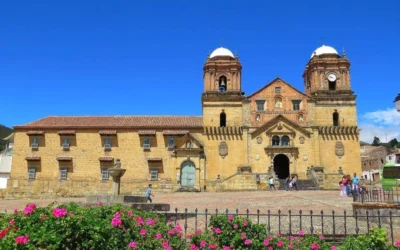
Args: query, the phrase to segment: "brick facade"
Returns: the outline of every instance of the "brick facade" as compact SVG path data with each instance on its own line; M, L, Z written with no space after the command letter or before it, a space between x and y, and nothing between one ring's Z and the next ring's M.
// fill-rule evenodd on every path
M349 70L350 63L346 58L338 55L319 55L309 60L304 73L305 93L296 89L279 77L251 95L246 97L242 91L241 74L242 67L237 57L223 56L208 58L204 66L204 91L202 95L203 117L154 116L82 117L47 117L15 128L14 156L11 175L4 197L53 196L80 196L89 194L110 192L111 179L104 179L104 169L112 167L115 159L119 158L126 173L122 178L121 193L142 193L150 181L157 191L173 192L185 185L201 190L215 191L225 187L232 189L248 189L254 187L255 173L264 176L275 174L280 178L296 175L301 179L306 178L307 167L323 165L325 173L338 173L339 167L346 173L361 173L361 165L355 99L350 85ZM337 76L335 90L329 89L326 78L333 73ZM243 169L252 175L236 176Z

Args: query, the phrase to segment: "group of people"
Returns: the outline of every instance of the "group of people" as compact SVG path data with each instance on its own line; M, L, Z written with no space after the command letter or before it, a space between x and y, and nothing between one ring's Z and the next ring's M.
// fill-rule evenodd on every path
M291 178L288 176L285 181L285 187L286 191L290 190L291 191L294 189L298 190L297 187L297 177L295 176ZM269 187L272 191L272 189L276 190L275 186L274 185L274 178L272 177L270 177L268 181Z
M361 185L360 182L360 178L354 172L353 177L352 179L350 175L344 175L342 179L339 183L340 191L340 196L343 197L350 197L350 194L354 195L355 194L359 194L367 192L366 187Z

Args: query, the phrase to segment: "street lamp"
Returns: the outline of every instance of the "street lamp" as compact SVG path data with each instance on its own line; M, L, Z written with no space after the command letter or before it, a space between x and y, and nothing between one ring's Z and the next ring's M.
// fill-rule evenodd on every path
M400 92L395 99L394 102L396 108L399 113L400 111Z

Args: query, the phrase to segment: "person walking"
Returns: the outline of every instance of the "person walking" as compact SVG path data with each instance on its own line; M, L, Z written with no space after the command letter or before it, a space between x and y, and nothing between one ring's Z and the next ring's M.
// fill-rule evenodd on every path
M285 188L287 192L289 190L290 178L289 176L288 176L285 181Z
M356 173L353 174L352 183L352 188L353 192L357 195L358 194L358 190L359 180L360 180L358 176L357 177Z
M297 178L295 175L292 179L292 187L297 191L298 191L297 184Z
M145 196L146 196L148 201L150 201L151 204L152 202L151 196L154 197L154 195L152 193L152 184L149 184L149 185L146 191Z
M274 185L274 181L273 177L270 177L268 183L269 181L269 186L272 191L272 189L273 187L276 192L276 189Z

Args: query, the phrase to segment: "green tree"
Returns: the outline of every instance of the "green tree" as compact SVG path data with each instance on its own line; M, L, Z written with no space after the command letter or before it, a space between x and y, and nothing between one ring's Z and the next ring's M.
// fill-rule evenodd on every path
M379 138L375 136L372 143L373 146L378 146L382 143L381 142Z
M392 148L393 148L399 145L399 143L395 137L394 140L393 138L390 142L389 140L389 143L391 147Z

